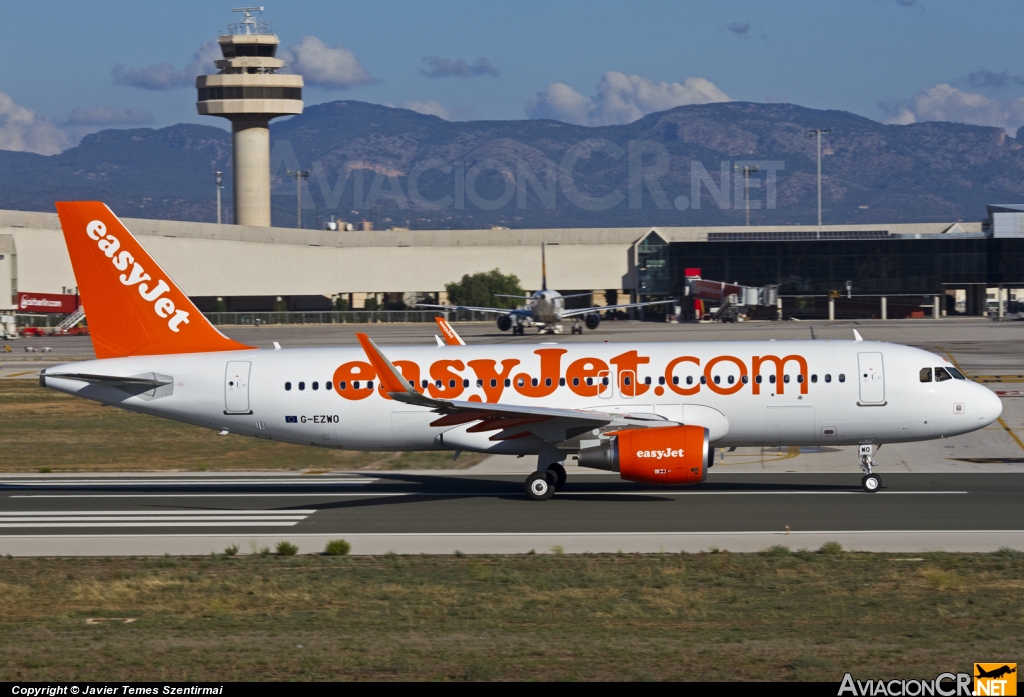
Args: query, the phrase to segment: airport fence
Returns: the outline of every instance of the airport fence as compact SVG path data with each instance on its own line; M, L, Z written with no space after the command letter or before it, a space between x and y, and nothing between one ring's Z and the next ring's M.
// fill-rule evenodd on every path
M395 310L367 311L352 310L354 311L276 312L211 312L203 313L214 325L245 325L256 326L271 325L336 324L416 323L432 323L437 315L453 322L482 321L493 321L494 315L471 311Z

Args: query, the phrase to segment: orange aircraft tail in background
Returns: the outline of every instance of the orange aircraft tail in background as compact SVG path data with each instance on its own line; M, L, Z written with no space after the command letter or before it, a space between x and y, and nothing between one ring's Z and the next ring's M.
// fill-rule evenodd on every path
M56 203L67 246L95 349L98 358L243 350L252 348L225 337L199 311L104 203L93 201Z
M444 343L447 345L465 345L465 342L444 318L436 315L435 320L439 327L444 338Z

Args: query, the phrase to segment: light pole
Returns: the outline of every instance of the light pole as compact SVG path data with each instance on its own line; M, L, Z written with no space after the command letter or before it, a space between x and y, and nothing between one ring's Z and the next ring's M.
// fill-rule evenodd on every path
M746 226L750 226L749 188L749 178L750 174L760 171L758 165L746 166L741 166L737 165L733 168L738 171L742 171L744 178L745 206L746 212Z
M817 137L817 210L818 214L817 225L818 226L817 233L818 238L820 239L822 223L822 207L821 162L821 135L825 133L830 133L833 129L810 129L808 133L809 137Z
M217 223L221 224L222 222L221 191L223 187L222 180L222 171L216 171L215 174L217 208Z
M291 170L286 170L287 174L295 178L297 185L297 227L301 229L301 195L302 181L309 178L310 170L299 170L295 171Z

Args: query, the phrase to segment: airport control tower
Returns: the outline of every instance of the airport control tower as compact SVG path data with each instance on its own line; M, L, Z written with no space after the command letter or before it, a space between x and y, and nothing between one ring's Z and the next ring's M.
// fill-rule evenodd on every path
M217 74L196 77L198 114L224 117L232 121L233 141L234 196L235 223L242 225L271 226L269 135L269 120L278 116L298 114L303 110L302 94L303 80L300 75L278 74L285 63L274 56L280 41L261 18L254 17L252 13L262 13L264 7L245 7L232 10L244 14L242 21L229 25L228 33L217 38L224 58L214 62L219 70Z

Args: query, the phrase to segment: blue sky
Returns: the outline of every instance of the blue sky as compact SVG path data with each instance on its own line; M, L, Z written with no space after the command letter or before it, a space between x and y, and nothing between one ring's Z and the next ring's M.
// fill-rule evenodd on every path
M677 104L719 100L784 101L810 107L847 110L875 119L901 123L941 119L1002 126L1012 133L1024 123L1024 74L1020 36L1024 6L1020 1L878 0L758 2L728 1L507 0L502 2L376 0L370 3L310 1L268 4L265 15L307 79L306 104L345 99L407 106L453 119L513 119L549 117L589 124L618 123ZM53 152L74 143L85 133L107 127L163 126L184 121L227 127L227 121L195 115L191 67L197 51L236 18L229 3L181 0L174 2L4 2L0 38L0 148Z

